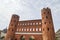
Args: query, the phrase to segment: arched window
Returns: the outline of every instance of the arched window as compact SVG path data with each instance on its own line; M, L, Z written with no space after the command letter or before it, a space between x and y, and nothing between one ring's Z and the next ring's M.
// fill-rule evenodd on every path
M35 40L34 36L30 36L29 40Z
M32 24L35 25L35 23Z
M32 23L29 24L32 25Z
M32 28L30 28L30 31L32 31Z
M39 31L41 31L41 28L39 28Z
M25 25L27 25L26 22Z
M29 31L29 28L27 28L27 31Z
M46 22L43 23L46 24Z
M19 31L19 29L16 30Z
M25 40L25 36L22 35L20 38L20 40Z
M22 30L23 32L23 27Z
M24 26L26 24L23 23L22 25Z
M35 24L38 25L38 22Z
M36 28L36 31L38 31L38 28Z
M24 28L24 31L26 31L26 28Z
M30 23L26 24L29 25L29 24Z
M21 31L21 28L18 30Z
M39 22L40 25L43 23Z
M49 31L49 28L46 29Z
M35 28L33 28L33 31L35 31Z
M46 16L46 19L48 19L48 16Z

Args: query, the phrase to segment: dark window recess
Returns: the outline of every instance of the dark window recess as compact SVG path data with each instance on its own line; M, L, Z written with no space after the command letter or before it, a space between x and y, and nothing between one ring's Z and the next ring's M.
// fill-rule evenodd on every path
M46 24L46 22L43 23Z
M49 13L49 12L48 11L48 13Z
M15 26L16 28L16 25Z
M46 13L45 11L44 14Z
M49 28L46 29L49 31Z
M44 32L44 29L43 30Z
M15 40L17 40L16 38Z
M13 24L10 25L13 26Z
M45 17L48 18L48 16Z
M13 32L13 29L12 30Z

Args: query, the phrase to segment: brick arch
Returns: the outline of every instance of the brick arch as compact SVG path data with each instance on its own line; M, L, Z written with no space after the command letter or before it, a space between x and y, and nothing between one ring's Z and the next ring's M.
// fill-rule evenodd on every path
M21 35L20 40L25 40L25 36L23 35Z
M30 40L35 40L35 37L34 36L30 36L29 39Z

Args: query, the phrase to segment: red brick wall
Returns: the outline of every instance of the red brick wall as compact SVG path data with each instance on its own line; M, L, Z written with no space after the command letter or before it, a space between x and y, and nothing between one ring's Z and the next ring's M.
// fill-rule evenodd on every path
M19 16L17 15L13 15L10 22L9 27L7 31L7 36L6 34L5 40L20 40L20 39L22 35L25 36L25 40L29 40L30 36L32 36L36 39L34 40L55 40L55 35L53 23L52 19L51 10L48 8L43 8L42 11L42 19L30 20L23 21L19 21ZM28 33L35 33L33 34L26 34ZM21 35L21 33L22 33L22 34ZM25 33L25 34L24 35L24 33ZM36 34L37 33L39 34Z
M32 34L26 35L28 34L23 34L23 36L25 36L25 40L29 40L30 37L33 36L35 40L43 40L42 37L42 35L37 34L39 35ZM20 38L22 35L22 34L18 35L17 33L15 36L15 39L20 40Z
M55 35L53 23L52 19L51 10L48 8L43 8L41 12L42 12L42 31L43 35L42 33L43 37L43 40L55 40Z
M10 40L14 39L15 33L17 26L19 20L19 16L14 14L14 16L13 14L10 22L9 27L7 31L7 33L5 39L6 40Z

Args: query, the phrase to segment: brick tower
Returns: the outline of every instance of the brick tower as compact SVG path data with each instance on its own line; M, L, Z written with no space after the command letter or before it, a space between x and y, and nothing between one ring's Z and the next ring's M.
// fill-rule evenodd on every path
M15 14L13 14L10 22L9 26L6 37L5 36L5 40L14 40L15 33L17 26L19 20L19 16Z
M42 30L43 40L55 40L55 35L53 23L52 19L51 10L47 7L48 8L44 8L41 10L42 16Z

